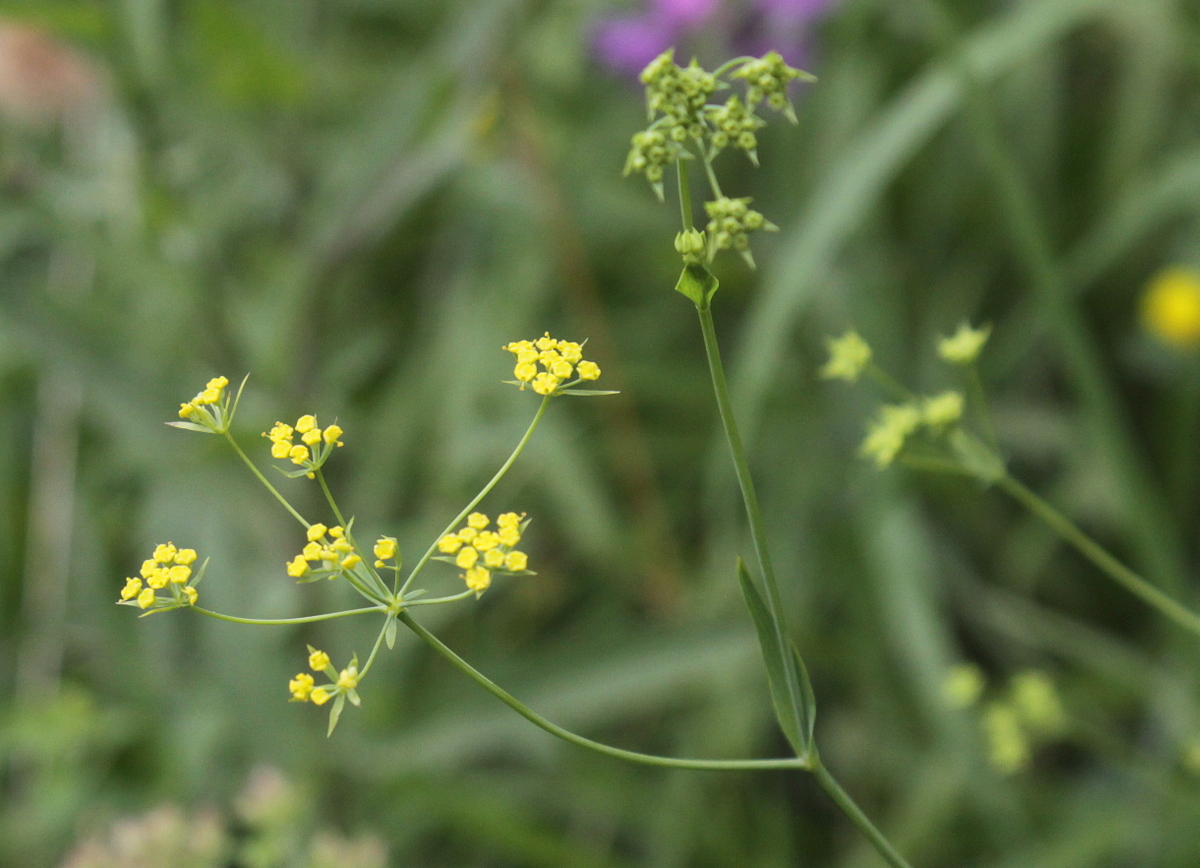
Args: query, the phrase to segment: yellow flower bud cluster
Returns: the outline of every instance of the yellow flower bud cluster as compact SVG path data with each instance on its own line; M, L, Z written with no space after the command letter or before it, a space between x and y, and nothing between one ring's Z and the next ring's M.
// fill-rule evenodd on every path
M701 114L709 98L717 89L717 79L713 74L706 71L694 60L686 68L678 66L673 60L673 49L668 49L649 63L639 76L646 89L648 114L650 118L661 112L665 117L669 138L680 143L689 137L698 138L702 135Z
M314 415L308 414L300 417L294 426L281 422L276 422L273 429L262 434L271 441L271 456L277 459L288 459L303 469L293 475L305 475L312 479L315 471L322 466L334 447L345 445L339 440L344 430L335 423L321 430ZM298 434L300 442L294 442Z
M762 214L749 208L750 198L736 198L722 197L705 204L705 209L710 219L706 227L706 234L709 245L708 256L710 262L718 251L729 249L737 250L750 266L754 268L754 262L749 250L749 233L757 231L778 231L778 227L764 218Z
M991 326L986 326L976 329L971 327L969 323L963 322L952 336L940 339L937 345L938 354L946 362L957 365L969 365L974 363L991 333Z
M323 524L315 523L306 530L307 543L300 554L287 563L286 569L289 576L299 579L314 580L325 576L332 580L343 572L353 569L362 563L362 558L346 535L345 528L338 526L328 528Z
M193 577L192 566L197 558L196 550L189 548L177 548L172 542L157 545L151 558L144 561L138 577L128 577L120 594L120 604L135 606L144 610L162 611L196 604L198 596L195 586L200 576Z
M356 691L360 677L356 655L350 664L339 672L332 665L331 659L326 652L308 646L309 650L308 666L314 673L323 674L329 679L329 683L317 686L313 675L302 671L289 681L288 686L292 701L311 702L319 707L333 698L347 697L356 707L361 703Z
M664 198L663 178L664 167L677 161L685 152L684 148L660 129L651 129L635 133L631 140L631 147L624 166L623 175L627 176L633 172L642 172L660 200Z
M882 406L876 423L870 428L861 448L864 456L874 458L880 468L890 465L903 448L909 437L923 426L935 432L941 432L960 421L964 411L964 399L960 392L948 391L938 395L924 398L918 403Z
M839 338L826 340L830 358L820 371L820 376L827 379L844 379L850 382L855 382L873 358L870 346L852 329Z
M731 145L738 149L745 151L754 164L758 164L756 152L757 143L756 130L766 125L765 121L756 115L751 108L747 107L737 95L733 95L722 106L707 106L705 112L710 123L715 128L710 137L713 154Z
M465 572L461 575L468 587L479 595L490 586L493 572L520 573L526 571L528 560L526 553L514 549L521 539L523 514L509 512L498 516L495 530L489 529L490 519L482 513L473 513L468 516L466 525L456 532L442 537L436 545L442 556L437 559L453 563Z
M196 430L196 426L203 430L219 433L226 431L231 420L230 399L226 391L229 381L225 376L219 376L209 380L205 388L190 401L182 404L178 414L183 423L173 422L169 424Z
M514 369L515 383L523 390L528 383L536 393L545 396L551 395L582 380L595 380L600 376L601 370L595 363L582 359L582 345L578 343L553 339L546 333L535 341L522 340L508 343L502 349L513 353L518 360Z
M784 114L792 123L796 123L797 119L792 105L787 96L787 87L790 82L797 79L813 81L814 77L803 71L790 67L776 51L770 51L761 58L748 61L732 74L732 78L742 78L747 84L747 102L751 110L765 99L769 107Z

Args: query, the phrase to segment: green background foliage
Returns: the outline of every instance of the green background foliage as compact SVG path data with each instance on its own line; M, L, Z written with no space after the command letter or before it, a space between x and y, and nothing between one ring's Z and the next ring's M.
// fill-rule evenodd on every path
M714 758L786 755L734 567L750 545L714 411L693 307L675 291L677 212L620 172L630 134L645 123L640 93L594 61L587 42L599 0L38 0L6 0L0 15L47 29L78 49L103 76L95 101L61 128L0 121L0 661L0 865L55 866L76 840L161 804L228 809L256 767L273 765L309 795L312 825L381 836L395 865L572 866L880 865L877 857L805 775L784 772L720 774L633 767L556 742L477 689L403 631L328 741L323 714L285 701L308 641L341 660L370 649L375 623L252 628L176 613L139 620L113 603L126 575L165 539L213 557L201 595L206 606L251 617L292 617L350 604L344 587L292 584L282 567L304 543L299 531L218 442L163 426L210 375L251 376L236 426L246 447L267 456L259 431L308 411L347 430L326 474L363 538L390 533L412 559L504 460L537 402L502 384L512 363L501 344L546 332L587 343L616 398L557 401L524 457L483 508L528 512L532 576L498 584L479 601L418 611L419 620L528 705L567 727L631 749ZM876 469L856 454L873 402L864 391L818 380L824 336L855 324L890 372L926 393L952 385L932 346L965 318L995 324L982 364L1003 450L1014 472L1166 591L1196 604L1200 368L1141 333L1135 317L1141 286L1164 264L1200 262L1200 12L1191 0L946 1L951 31L920 1L846 0L816 31L812 64L821 81L796 92L800 124L761 131L758 172L732 152L717 161L728 195L747 195L783 231L754 241L759 272L719 259L714 309L792 629L816 690L821 757L915 866L1195 866L1200 782L1180 760L1198 735L1195 641L1141 607L1001 494L968 482ZM1058 684L1071 729L1012 777L991 770L975 713L947 709L940 688L949 666L967 659L983 667L997 695L1014 671L1038 667ZM310 516L321 512L312 484L279 481ZM700 40L703 62L721 62L717 30ZM434 587L456 588L454 572L429 570Z

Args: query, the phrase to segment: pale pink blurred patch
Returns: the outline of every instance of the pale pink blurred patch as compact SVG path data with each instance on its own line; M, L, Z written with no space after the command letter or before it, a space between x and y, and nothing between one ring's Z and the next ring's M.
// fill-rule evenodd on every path
M67 121L86 112L102 100L103 91L101 74L80 52L40 28L20 23L0 21L0 113L17 122L32 125L44 125L60 121Z

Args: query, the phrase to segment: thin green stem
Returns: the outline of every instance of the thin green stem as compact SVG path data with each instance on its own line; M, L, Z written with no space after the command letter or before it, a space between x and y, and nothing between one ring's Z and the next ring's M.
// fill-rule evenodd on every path
M814 753L811 771L819 784L844 813L869 840L883 858L894 868L912 868L909 864L867 817L849 795L832 776Z
M338 506L326 482L321 468L317 468L315 472L316 477L322 491L327 501L330 506L339 525L346 529L347 523L342 515Z
M712 166L711 159L703 145L703 141L698 141L698 148L700 149L702 161L710 187L717 200L724 197Z
M403 604L405 608L410 608L414 606L439 604L453 602L468 598L476 592L469 589L461 593L438 598L420 599L409 602L407 601Z
M988 445L995 451L999 452L999 443L989 408L985 390L976 363L971 363L968 367L967 378L972 401L975 405L977 417Z
M440 539L454 530L465 517L473 510L504 476L522 452L534 433L546 410L553 396L547 395L543 399L528 428L508 458L492 478L461 512L450 522L442 533L437 536L409 574L398 594L402 596L420 571L432 556Z
M383 626L380 630L371 652L367 660L359 674L359 680L365 677L371 668L381 646L387 631L390 621L393 616L391 613L387 613Z
M245 618L223 614L196 606L190 606L191 610L209 617L234 623L253 625L278 625L283 626L318 622L368 613L386 611L384 606L374 606L318 615L286 619L263 619Z
M692 210L692 203L688 173L684 160L676 160L677 170L678 190L683 230L690 231L694 229Z
M545 731L565 741L596 752L628 761L653 766L702 770L754 770L777 769L808 769L807 761L794 758L759 760L702 760L665 757L623 750L576 734L555 724L528 708L469 664L412 618L406 611L398 615L400 621L462 672L523 717Z
M241 459L258 479L267 489L285 508L289 513L307 529L311 524L304 519L265 477L248 457L226 429L224 436Z
M904 402L912 401L916 397L910 390L873 362L868 362L863 371L877 386L894 399Z
M724 63L713 72L713 77L720 78L726 72L736 66L755 60L756 58L748 56L739 56Z
M1060 512L1010 475L1004 475L997 481L1000 486L1053 529L1057 533L1106 574L1131 593L1141 599L1177 625L1200 636L1200 616L1167 595L1116 559Z

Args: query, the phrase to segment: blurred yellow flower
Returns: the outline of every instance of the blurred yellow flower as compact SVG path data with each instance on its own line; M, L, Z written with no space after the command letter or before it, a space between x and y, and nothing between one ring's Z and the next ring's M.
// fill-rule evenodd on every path
M1183 350L1193 350L1200 346L1200 272L1190 267L1175 266L1162 271L1153 278L1147 286L1141 302L1141 315L1144 326L1164 343Z

